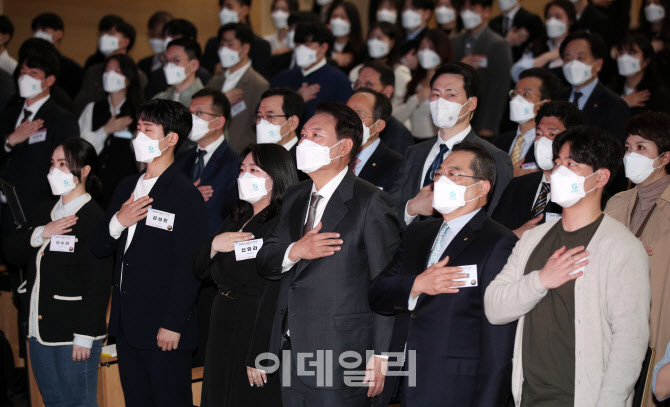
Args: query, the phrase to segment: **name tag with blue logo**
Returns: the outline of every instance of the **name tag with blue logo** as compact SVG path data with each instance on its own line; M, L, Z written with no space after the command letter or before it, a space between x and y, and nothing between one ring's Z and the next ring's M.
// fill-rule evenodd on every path
M72 253L74 252L76 237L72 235L52 235L50 243L50 251L55 252L59 252Z
M259 250L263 244L263 238L234 243L234 247L235 251L236 261L251 259L255 259Z
M33 134L29 139L28 144L33 144L41 142L45 142L47 134L47 129L43 129Z
M169 231L173 230L175 214L158 210L152 209L148 210L146 221L146 225L152 227Z

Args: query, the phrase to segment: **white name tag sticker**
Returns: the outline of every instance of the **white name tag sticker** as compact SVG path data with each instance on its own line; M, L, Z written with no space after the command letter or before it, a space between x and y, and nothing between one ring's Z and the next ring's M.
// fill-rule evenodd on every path
M41 142L45 142L47 134L47 129L43 129L33 134L29 139L28 144L33 144Z
M557 213L547 212L545 213L546 221L547 222L552 222L550 221L560 220L562 217L562 215Z
M121 130L123 131L118 131L114 133L113 134L114 137L118 138L131 140L133 138L133 134L130 131L126 130Z
M457 266L463 269L460 273L467 273L469 277L459 279L453 281L464 281L466 285L451 288L463 288L474 287L478 286L477 265L463 265L461 266Z
M528 162L530 163L525 163L521 165L521 168L524 169L529 169L534 170L538 169L537 164L534 162Z
M486 56L482 56L479 60L479 68L487 68L488 66L488 59Z
M52 235L50 243L50 251L55 252L60 252L73 253L75 248L76 237L73 235Z
M147 214L146 221L146 225L149 226L169 231L173 230L175 215L172 213L162 211L153 209L149 209Z
M239 261L256 258L258 252L261 248L263 244L263 238L259 239L256 239L239 242L234 243L236 261Z
M235 104L231 107L231 117L235 117L236 116L242 112L247 108L246 104L243 99L241 101Z

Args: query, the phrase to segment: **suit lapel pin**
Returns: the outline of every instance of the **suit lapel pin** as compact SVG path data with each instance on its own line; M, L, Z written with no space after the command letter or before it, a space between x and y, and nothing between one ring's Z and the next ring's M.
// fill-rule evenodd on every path
M467 241L468 239L468 237L466 237L465 236L464 241Z
M376 167L376 163L372 163L373 168L375 165Z

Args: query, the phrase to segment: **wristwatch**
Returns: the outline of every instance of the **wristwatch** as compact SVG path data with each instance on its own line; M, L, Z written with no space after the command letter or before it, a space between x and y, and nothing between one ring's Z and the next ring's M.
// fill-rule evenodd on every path
M5 150L7 151L11 151L12 150L14 146L9 143L9 138L7 138L4 143Z

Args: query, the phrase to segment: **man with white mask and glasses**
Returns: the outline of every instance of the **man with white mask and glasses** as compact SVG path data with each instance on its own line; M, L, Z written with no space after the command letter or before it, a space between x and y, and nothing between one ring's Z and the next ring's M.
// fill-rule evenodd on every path
M291 155L295 163L296 161L296 151L299 140L298 133L300 130L301 119L304 113L304 102L301 96L294 91L287 88L276 88L265 91L261 96L261 100L256 113L256 143L263 144L271 143L283 146Z
M504 189L512 178L512 164L509 155L476 135L469 123L478 110L479 75L473 67L464 63L458 62L440 67L430 81L431 90L430 107L433 122L439 129L437 137L410 147L405 155L404 163L397 180L390 193L394 199L398 213L407 226L419 216L430 216L434 214L434 209L431 204L433 191L433 176L451 150L453 146L463 141L468 141L482 145L496 161L497 181L487 208L488 214L493 211Z
M200 79L196 74L199 67L199 60L201 56L201 49L199 44L193 39L183 37L172 41L166 45L166 64L162 67L167 83L170 86L166 90L154 96L153 99L161 99L174 101L178 102L187 107L189 106L193 95L204 87Z
M484 297L486 315L492 324L504 324L518 320L513 362L512 390L516 406L632 406L633 392L647 349L649 334L650 294L649 258L641 242L622 224L601 211L601 197L613 171L618 167L623 155L623 148L613 137L601 130L583 126L566 130L553 141L554 170L551 175L551 200L562 207L562 218L539 226L523 234L503 269L489 286Z

